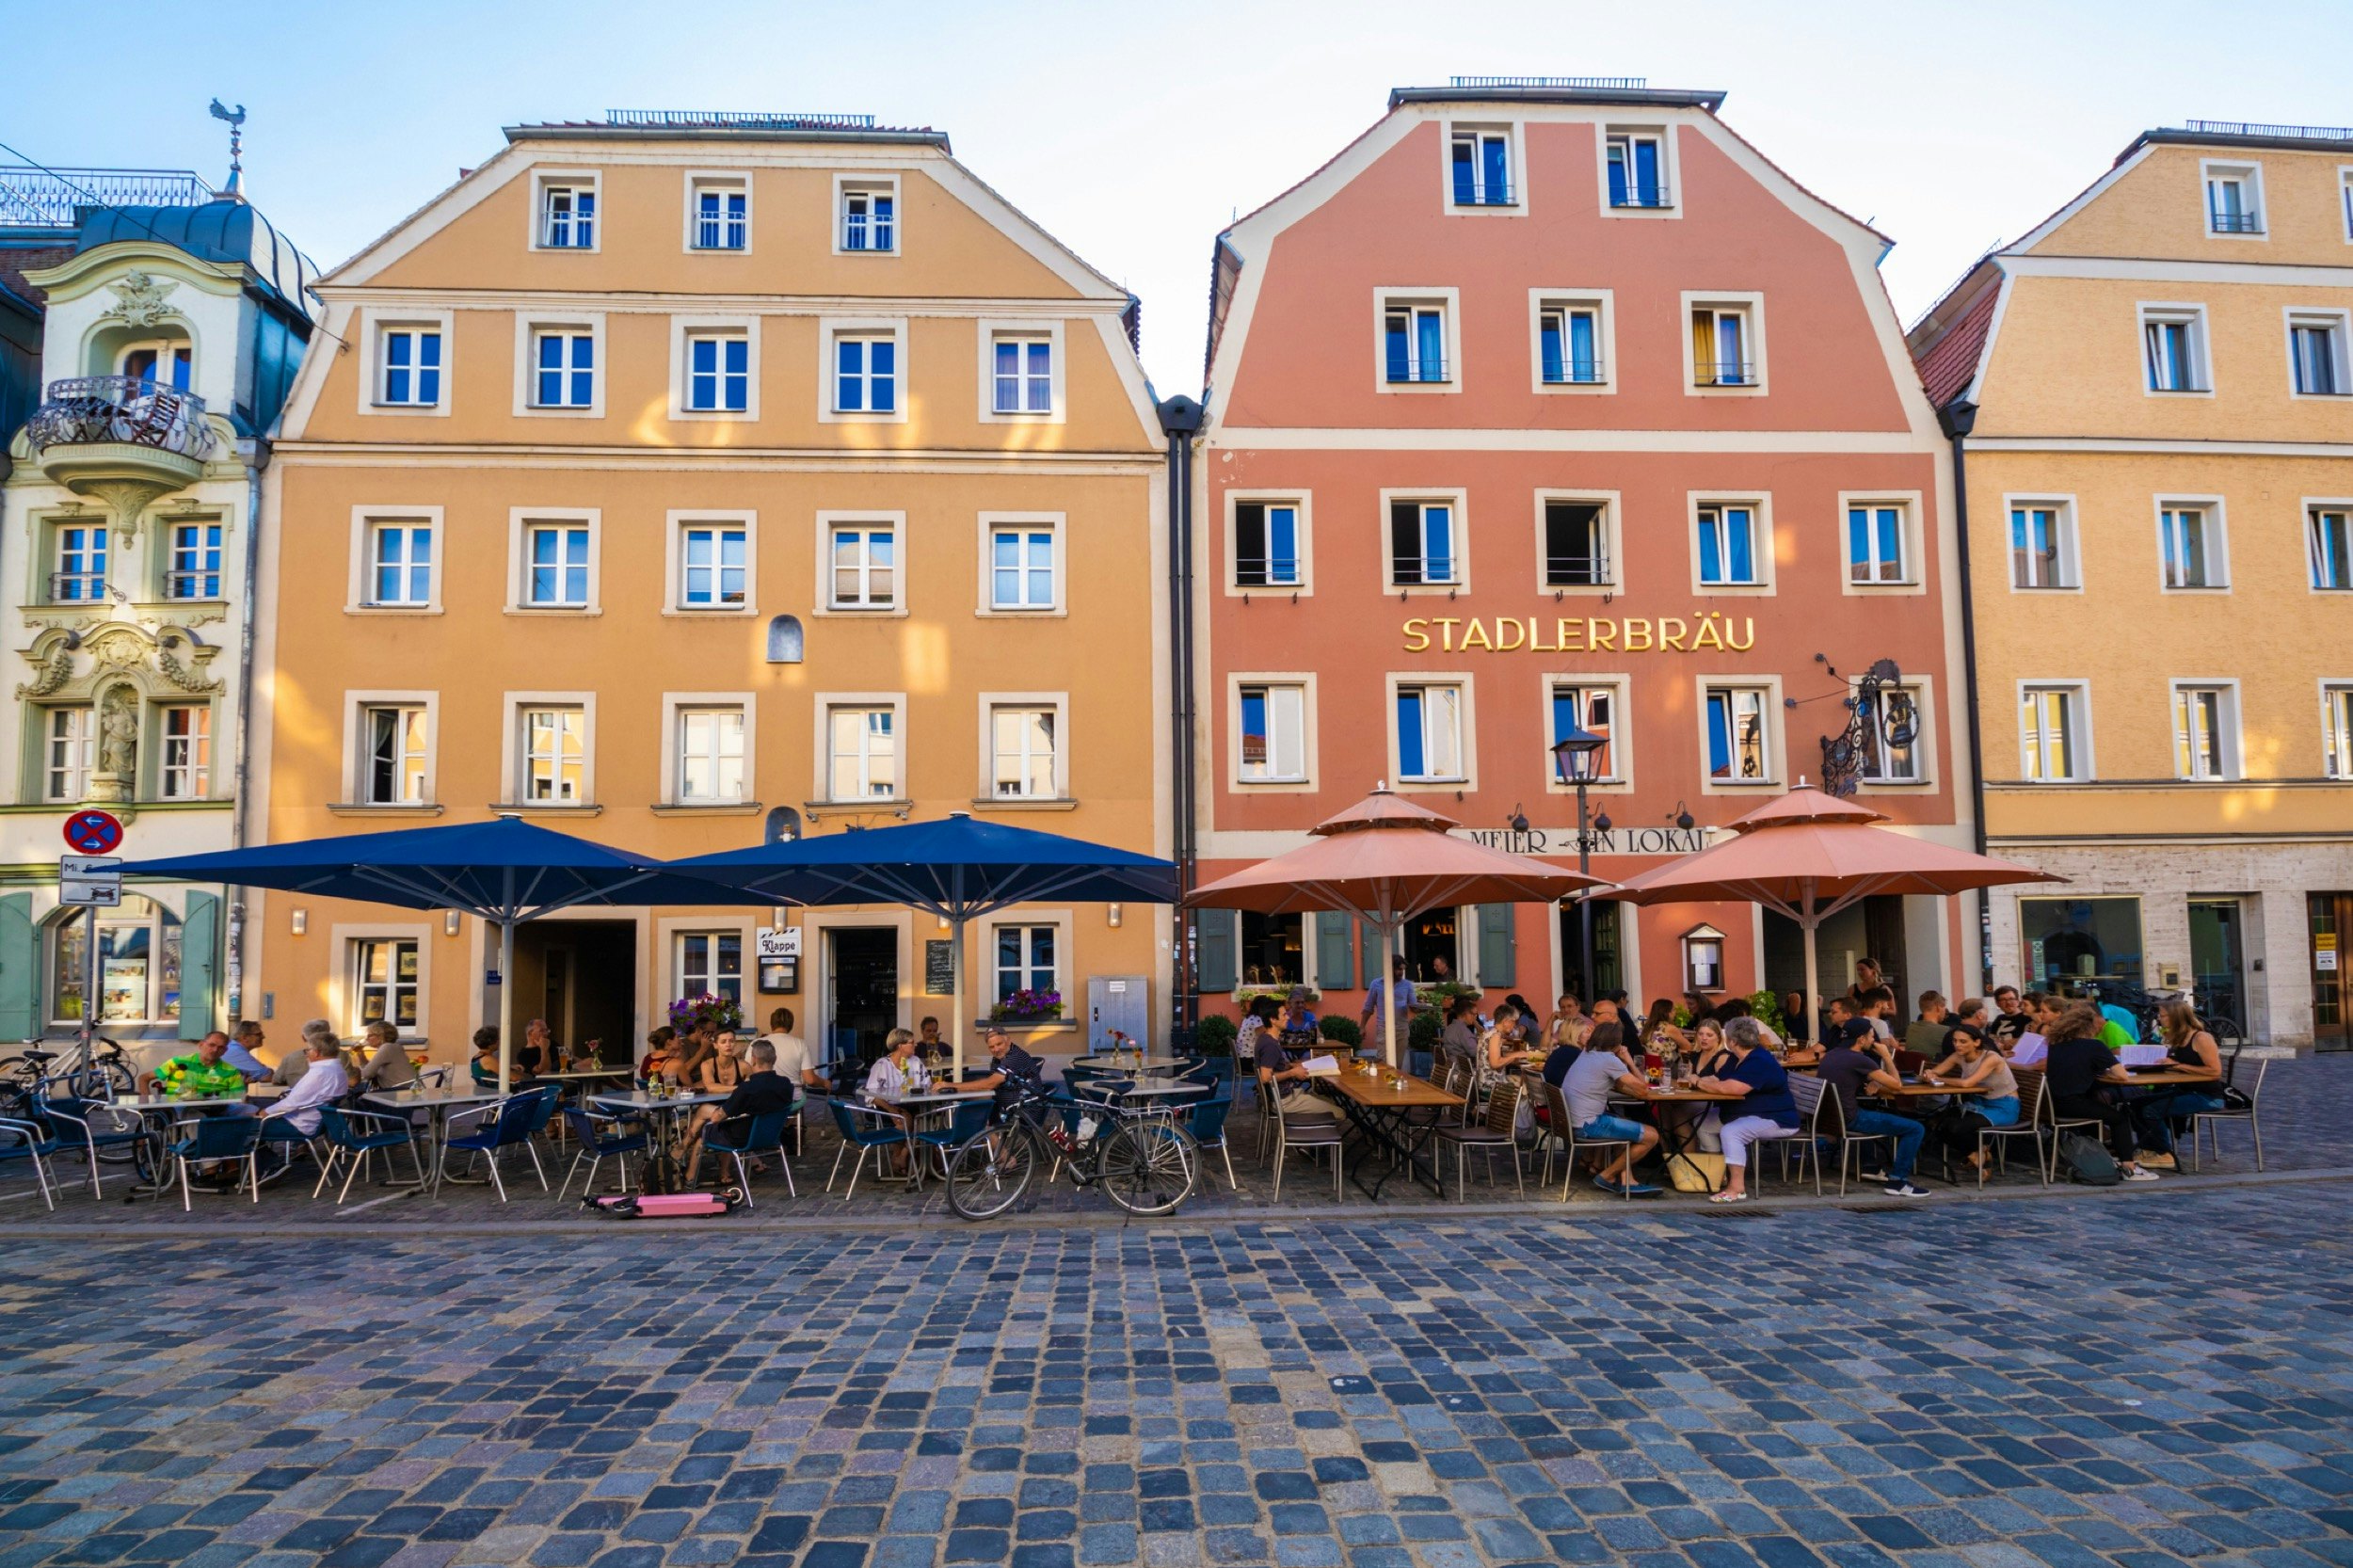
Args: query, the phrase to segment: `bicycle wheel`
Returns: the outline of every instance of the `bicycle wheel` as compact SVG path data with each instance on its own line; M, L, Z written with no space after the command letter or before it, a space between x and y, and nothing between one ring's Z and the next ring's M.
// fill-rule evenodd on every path
M1034 1173L1037 1158L1034 1139L1025 1131L1008 1126L973 1140L957 1152L947 1176L947 1195L951 1208L961 1217L972 1221L993 1218L1010 1209L1022 1196Z
M0 1116L22 1120L30 1115L33 1110L32 1097L40 1083L41 1074L39 1064L28 1062L20 1056L0 1060Z
M105 1059L99 1065L98 1070L117 1098L136 1095L136 1079L129 1065L119 1057Z
M1126 1125L1108 1136L1101 1147L1096 1169L1100 1184L1112 1201L1130 1213L1147 1215L1172 1212L1191 1195L1199 1165L1197 1151L1189 1132L1158 1121Z

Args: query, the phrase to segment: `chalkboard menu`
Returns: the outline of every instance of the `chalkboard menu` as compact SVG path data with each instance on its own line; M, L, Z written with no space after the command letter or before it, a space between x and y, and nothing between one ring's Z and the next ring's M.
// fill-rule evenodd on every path
M952 940L926 940L924 994L943 996L955 994L955 963L954 945Z

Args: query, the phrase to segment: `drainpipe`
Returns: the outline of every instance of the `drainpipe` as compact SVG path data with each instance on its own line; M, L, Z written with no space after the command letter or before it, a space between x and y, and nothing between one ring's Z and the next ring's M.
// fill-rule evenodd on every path
M1192 468L1193 441L1205 420L1200 403L1178 394L1159 405L1159 414L1168 440L1169 577L1172 665L1171 701L1174 840L1180 900L1188 898L1197 883L1195 777L1195 701L1193 567L1193 548ZM1199 1016L1193 916L1180 902L1175 916L1174 1022L1188 1048Z
M245 848L248 836L248 802L254 681L256 603L263 510L263 470L270 459L266 439L256 436L245 466L248 488L244 561L242 567L235 736L234 795L232 805L232 848ZM240 885L226 888L229 906L225 967L229 1021L233 1022L245 1015L243 998L247 889Z
M1973 792L1974 848L1981 856L1987 851L1982 742L1974 605L1973 572L1965 469L1965 440L1973 430L1978 406L1963 397L1957 397L1938 410L1939 424L1950 443L1954 482L1957 565L1961 625L1963 694L1966 718L1966 738ZM1993 968L1990 889L1977 891L1980 994L1990 995L1993 985Z

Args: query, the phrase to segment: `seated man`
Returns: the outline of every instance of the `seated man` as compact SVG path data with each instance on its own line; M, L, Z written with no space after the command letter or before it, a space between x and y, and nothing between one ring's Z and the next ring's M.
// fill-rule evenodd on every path
M791 1112L802 1103L800 1088L776 1071L776 1054L774 1045L764 1038L751 1042L744 1054L749 1072L716 1109L716 1120L703 1137L696 1139L686 1179L691 1186L696 1181L706 1144L723 1152L742 1146L750 1134L753 1118L774 1112ZM765 1163L755 1160L750 1167L755 1174L766 1172Z
M1816 1069L1821 1081L1835 1097L1846 1132L1854 1137L1886 1137L1894 1142L1895 1155L1888 1167L1884 1192L1890 1196L1913 1197L1929 1195L1910 1181L1926 1129L1920 1121L1859 1105L1859 1096L1868 1091L1899 1088L1903 1080L1895 1070L1890 1048L1874 1037L1864 1020L1849 1019Z
M233 1036L228 1039L224 1059L243 1075L249 1083L271 1080L274 1070L261 1061L255 1051L264 1041L263 1026L256 1020L247 1019L235 1024Z
M985 1034L985 1044L994 1070L953 1086L958 1092L993 1095L996 1116L1000 1119L1026 1093L1042 1092L1043 1062L1018 1046L1007 1032L993 1028Z
M1278 1013L1275 1022L1258 1032L1253 1057L1258 1082L1280 1096L1275 1104L1285 1126L1321 1133L1335 1126L1337 1108L1305 1087L1313 1078L1304 1060L1297 1065L1287 1064L1287 1054L1282 1044L1284 1015L1289 1011L1287 1003ZM1282 1092L1282 1084L1298 1085L1289 1093Z
M777 1007L771 1012L769 1033L761 1038L771 1048L777 1074L798 1087L830 1093L835 1089L832 1080L813 1065L808 1046L793 1031L794 1016L789 1007Z
M333 1103L348 1092L349 1084L343 1064L340 1042L332 1033L312 1037L306 1041L307 1070L291 1089L264 1112L264 1139L275 1142L302 1142L317 1136L321 1123L320 1108Z
M255 1108L243 1102L248 1088L245 1075L225 1060L229 1038L216 1030L199 1041L192 1054L168 1059L158 1066L149 1080L152 1093L174 1097L209 1098L234 1096L238 1102L221 1109L228 1115L255 1115Z
M2034 1028L2034 1016L2026 1000L2015 985L2005 984L1995 987L1991 999L1993 1016L1986 1034L1987 1042L2007 1057L2009 1048L2022 1035Z
M1593 1185L1614 1195L1657 1197L1662 1189L1634 1181L1633 1167L1657 1148L1659 1135L1655 1128L1609 1113L1611 1094L1642 1095L1647 1085L1623 1050L1619 1025L1596 1025L1586 1046L1568 1068L1561 1089L1576 1137L1593 1142L1624 1142L1629 1146L1596 1174Z
M299 1048L281 1056L274 1070L273 1080L278 1086L290 1088L302 1078L309 1068L308 1049ZM333 1027L326 1018L312 1018L302 1026L299 1035L305 1048L312 1037L333 1034Z
M532 1018L526 1025L524 1038L515 1056L515 1064L525 1076L535 1076L542 1071L554 1069L557 1054L550 1027L543 1018Z
M1921 994L1918 1000L1919 1012L1917 1019L1906 1028L1903 1038L1904 1048L1930 1061L1940 1060L1945 1053L1945 1037L1949 1032L1948 1010L1945 999L1938 992L1931 990Z

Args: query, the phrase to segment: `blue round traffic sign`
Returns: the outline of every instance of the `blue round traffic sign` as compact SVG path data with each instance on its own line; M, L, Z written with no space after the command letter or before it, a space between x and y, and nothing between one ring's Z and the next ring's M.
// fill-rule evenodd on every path
M123 838L122 824L109 812L97 809L87 809L73 814L65 821L63 832L66 842L73 849L85 855L101 856L110 854L121 844Z

